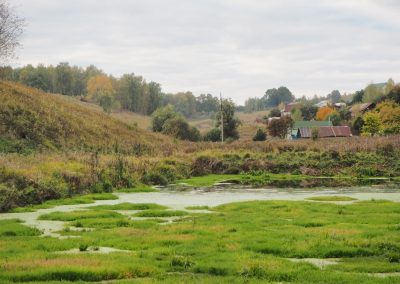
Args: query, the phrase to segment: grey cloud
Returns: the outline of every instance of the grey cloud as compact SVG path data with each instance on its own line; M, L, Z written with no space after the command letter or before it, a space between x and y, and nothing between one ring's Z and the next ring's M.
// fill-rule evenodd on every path
M270 1L254 0L167 0L130 1L126 0L103 1L87 0L13 0L17 9L26 17L28 25L23 42L24 48L20 53L19 65L30 63L56 64L60 61L68 61L72 64L84 66L92 63L117 76L127 72L132 72L143 75L146 79L160 82L167 93L190 89L197 94L205 92L217 94L221 91L241 104L247 97L262 96L267 88L286 85L297 95L323 95L336 88L348 92L362 88L371 81L383 81L391 77L400 81L398 52L400 25L398 1L356 0L319 1L295 0Z

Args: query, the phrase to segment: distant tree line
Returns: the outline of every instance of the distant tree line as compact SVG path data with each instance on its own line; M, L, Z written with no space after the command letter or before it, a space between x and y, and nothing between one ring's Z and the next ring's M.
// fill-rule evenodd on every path
M93 65L84 68L73 66L65 62L55 66L51 65L47 66L41 64L37 66L28 65L21 68L13 68L9 66L0 68L0 78L3 79L17 82L52 93L57 93L68 96L80 97L84 100L91 101L101 105L106 112L116 109L127 110L146 115L151 115L157 108L168 105L173 105L176 112L177 112L188 118L203 115L209 115L216 112L219 108L219 99L209 94L202 94L196 97L190 92L182 92L175 94L168 94L163 92L160 84L152 81L148 82L141 76L136 75L132 73L123 75L119 78L108 75L100 69Z
M277 107L279 105L283 103L284 104L292 102L296 99L288 88L283 86L278 88L268 89L263 97L259 98L250 98L246 100L244 108L245 112L251 112L260 111L269 108Z

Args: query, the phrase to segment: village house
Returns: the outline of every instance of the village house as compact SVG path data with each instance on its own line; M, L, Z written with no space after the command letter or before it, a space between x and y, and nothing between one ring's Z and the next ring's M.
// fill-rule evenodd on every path
M352 117L356 117L357 115L361 115L370 110L374 109L376 106L376 104L374 103L359 103L361 104L356 104L351 107L350 110Z
M340 137L351 137L352 135L350 128L347 126L321 126L323 127L318 127L318 136L319 138ZM296 137L297 139L304 138L312 138L312 128L308 127L299 127L297 131Z
M300 104L298 103L288 103L290 104L286 104L284 108L281 112L281 116L283 117L284 116L291 116L292 113L291 113L294 108Z
M314 120L310 121L295 121L289 135L289 139L294 139L299 138L298 136L298 132L299 128L309 128L309 129L322 127L326 126L327 127L333 126L333 125L331 121L319 121Z
M319 108L325 107L329 105L330 103L330 101L328 100L324 100L322 101L321 101L315 104L314 106L318 107Z

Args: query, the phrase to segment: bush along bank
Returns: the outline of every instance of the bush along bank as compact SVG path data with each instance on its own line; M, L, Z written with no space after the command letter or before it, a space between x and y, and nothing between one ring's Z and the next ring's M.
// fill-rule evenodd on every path
M163 158L116 155L101 155L97 153L47 154L20 155L8 154L0 156L0 211L7 211L12 208L32 204L39 204L47 200L70 197L80 194L108 192L122 189L126 191L150 191L149 185L167 185L192 177L212 175L224 175L219 180L234 180L239 183L256 186L298 187L366 185L388 183L399 183L400 163L399 150L392 147L378 148L374 151L345 151L299 150L289 148L276 151L264 152L211 150L190 154L182 153L172 157Z

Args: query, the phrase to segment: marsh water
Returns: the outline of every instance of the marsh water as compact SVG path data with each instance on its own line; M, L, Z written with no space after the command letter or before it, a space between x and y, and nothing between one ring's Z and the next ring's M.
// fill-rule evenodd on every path
M29 226L35 227L42 231L44 236L63 237L56 232L64 228L65 222L57 221L37 220L40 215L53 212L67 212L79 210L84 210L91 206L102 205L111 205L128 202L129 203L155 203L169 207L170 209L183 210L189 206L207 206L211 207L223 204L244 201L269 200L303 201L311 197L336 195L352 197L355 201L346 201L334 202L340 204L347 204L363 200L387 200L400 202L400 188L362 187L336 188L289 189L273 188L264 189L242 188L236 188L232 185L225 185L212 188L181 191L166 189L161 189L157 192L139 193L116 193L119 199L111 200L100 200L90 204L64 205L46 209L40 209L34 212L14 213L6 213L0 214L0 219L19 219Z

